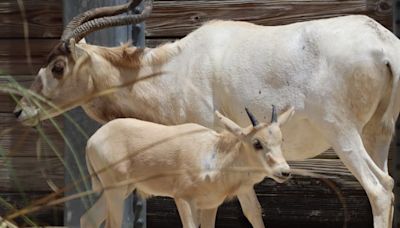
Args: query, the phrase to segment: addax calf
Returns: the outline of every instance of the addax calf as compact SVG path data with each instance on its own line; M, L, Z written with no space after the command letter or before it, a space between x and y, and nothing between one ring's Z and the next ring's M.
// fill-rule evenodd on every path
M279 182L285 181L290 175L290 169L283 156L281 150L282 137L280 126L290 118L294 112L292 107L278 117L273 113L271 124L259 123L251 113L246 110L253 125L246 128L242 128L216 111L216 115L227 130L218 133L210 129L197 124L187 124L168 126L129 118L113 120L102 127L89 139L86 151L88 169L93 176L92 185L94 189L104 189L100 198L93 206L81 219L81 227L98 227L106 218L106 227L121 228L124 199L135 189L146 195L164 196L173 197L177 206L183 226L193 228L201 224L201 227L214 227L217 208L226 198L237 196L246 215L253 223L257 218L251 219L252 215L258 215L260 208L258 202L251 202L258 207L246 204L243 200L254 194L253 185L261 181L267 176ZM263 223L253 224L254 227L263 227Z

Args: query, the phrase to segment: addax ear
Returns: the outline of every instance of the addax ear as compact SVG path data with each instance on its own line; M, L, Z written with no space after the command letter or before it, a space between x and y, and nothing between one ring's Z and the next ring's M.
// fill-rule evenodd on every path
M78 45L76 43L74 39L72 38L71 37L69 44L69 48L71 52L72 57L76 63L81 57L85 56L83 57L85 57L89 56L86 50L85 50ZM81 44L86 43L85 40L82 40L78 43Z
M244 135L244 133L241 127L228 118L222 115L220 112L216 111L215 110L215 114L219 120L220 121L221 121L227 130L231 132L238 137L243 137Z
M295 111L294 112L294 108L293 106L291 107L286 111L278 116L278 120L277 121L280 126L284 124L293 116Z

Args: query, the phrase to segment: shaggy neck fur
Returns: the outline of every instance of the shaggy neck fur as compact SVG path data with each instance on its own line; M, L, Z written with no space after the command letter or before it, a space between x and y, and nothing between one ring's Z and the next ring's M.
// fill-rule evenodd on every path
M169 61L173 57L180 53L181 49L178 42L172 43L167 43L155 48L139 48L132 46L129 42L119 47L110 47L112 48L97 46L87 46L95 53L101 56L112 64L117 67L133 68L136 69L140 67L147 66L154 66L163 64Z
M142 49L130 46L128 43L118 47L109 48L89 45L83 45L88 52L98 56L107 61L103 65L109 66L99 66L96 73L91 75L94 86L93 94L97 94L103 91L108 91L113 92L95 98L83 106L88 115L99 122L104 123L116 118L125 117L132 117L149 121L158 122L157 109L161 105L152 97L141 97L136 93L139 93L137 87L133 88L135 83L147 77L163 77L158 69L164 64L168 63L172 58L180 53L180 47L178 42L161 45L156 48L148 48ZM139 99L143 102L136 102L135 108L131 106L133 99ZM143 110L149 110L145 114ZM105 68L102 71L101 67ZM143 69L148 69L143 72Z

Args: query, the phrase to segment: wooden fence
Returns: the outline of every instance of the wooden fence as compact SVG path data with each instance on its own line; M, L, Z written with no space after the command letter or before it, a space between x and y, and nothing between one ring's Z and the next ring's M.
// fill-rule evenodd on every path
M196 0L176 1L160 0L155 2L153 14L146 23L147 46L155 46L163 42L179 39L205 22L212 19L227 19L248 21L264 25L276 25L321 18L350 14L365 14L371 16L385 26L391 29L392 19L392 11L391 0L300 0L296 1L282 0L232 0L206 1ZM341 227L346 218L349 222L348 227L372 227L372 220L369 203L364 192L358 183L343 166L332 151L317 158L292 164L297 167L307 168L340 177L330 181L300 177L295 178L284 184L278 184L268 180L257 186L258 195L263 207L266 224L270 227L299 227L303 224L330 227ZM61 187L64 183L64 169L57 155L44 143L39 160L37 156L37 142L40 135L33 129L23 127L16 122L12 112L15 102L7 94L0 94L0 147L0 193L0 197L12 205L6 206L0 202L0 215L11 210L9 206L20 208L29 204L33 200L50 193L49 180ZM45 62L46 55L60 37L62 30L62 0L22 0L23 5L19 5L17 0L1 0L0 5L0 72L4 75L11 75L18 81L25 85L29 85L40 66ZM148 201L148 227L164 227L167 223L172 228L180 225L175 207L170 199L155 198ZM239 209L238 204L235 200L223 206L218 212L217 227L240 227L247 223ZM32 217L40 224L62 225L63 209L62 205L39 211ZM64 145L61 135L49 122L45 122L43 127L62 157ZM31 58L26 57L30 52Z

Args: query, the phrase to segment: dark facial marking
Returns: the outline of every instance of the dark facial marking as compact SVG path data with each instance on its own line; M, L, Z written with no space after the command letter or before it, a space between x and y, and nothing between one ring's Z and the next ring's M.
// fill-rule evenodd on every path
M46 66L58 56L67 56L70 52L67 48L65 44L63 42L59 42L52 50L47 57L47 61Z

